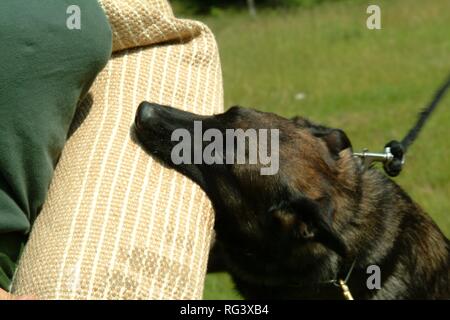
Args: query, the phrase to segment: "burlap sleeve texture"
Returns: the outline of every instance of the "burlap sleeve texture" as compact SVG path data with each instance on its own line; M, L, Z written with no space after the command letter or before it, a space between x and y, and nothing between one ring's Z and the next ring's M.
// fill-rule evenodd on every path
M145 153L132 139L131 128L137 106L143 99L202 114L220 113L223 109L222 80L218 50L213 36L209 29L199 22L176 19L165 0L103 0L101 3L109 19L113 33L113 57L94 83L88 96L80 105L73 126L73 130L57 166L46 203L33 228L13 282L13 292L18 294L31 293L46 299L200 299L202 294L213 221L210 202L198 186L174 171L161 166Z

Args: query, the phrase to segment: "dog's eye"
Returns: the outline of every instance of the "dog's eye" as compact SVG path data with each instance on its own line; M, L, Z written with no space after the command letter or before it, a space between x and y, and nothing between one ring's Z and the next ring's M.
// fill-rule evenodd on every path
M278 226L285 230L291 229L294 225L296 221L296 215L286 210L275 210L273 211L272 212L272 217L276 226Z

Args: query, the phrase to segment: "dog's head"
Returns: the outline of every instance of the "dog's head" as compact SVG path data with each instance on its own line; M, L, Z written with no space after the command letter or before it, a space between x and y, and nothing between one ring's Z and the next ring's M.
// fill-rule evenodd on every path
M316 125L303 118L286 119L277 115L234 106L225 113L211 116L201 116L169 107L144 102L140 106L136 115L135 128L138 139L146 150L166 165L175 169L189 177L203 188L212 202L216 213L216 226L217 238L230 260L240 267L251 266L251 274L257 273L266 278L269 273L299 272L299 266L292 266L292 261L304 260L307 268L314 264L307 266L309 258L320 259L331 254L345 256L348 248L341 234L353 205L352 200L358 192L358 175L349 140L343 131ZM239 144L235 134L234 145L227 139L231 129L241 129L240 133L247 139L245 144ZM248 161L256 142L258 152L271 156L262 164L261 156L255 164ZM239 164L238 156L243 154L247 162ZM255 135L250 134L249 128L256 133L257 141L249 142ZM263 169L271 166L276 169L264 174ZM279 164L268 163L268 159Z

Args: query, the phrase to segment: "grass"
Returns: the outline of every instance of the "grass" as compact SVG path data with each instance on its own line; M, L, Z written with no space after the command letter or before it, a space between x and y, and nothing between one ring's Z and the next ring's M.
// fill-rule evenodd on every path
M222 13L218 16L201 18L215 33L221 53L226 106L237 104L277 113L289 117L299 114L330 126L342 128L346 131L356 150L366 147L378 152L390 139L401 139L414 122L418 112L429 100L434 92L450 71L450 2L446 0L385 0L376 2L382 9L382 30L368 30L365 23L368 3L364 1L348 1L328 3L310 8L291 11L263 11L254 19L249 18L246 13ZM450 236L450 93L429 121L420 137L410 149L404 171L396 180L434 219L446 234ZM229 277L224 274L208 275L204 295L206 299L217 299L238 298ZM298 93L303 93L305 98L301 100L294 99Z

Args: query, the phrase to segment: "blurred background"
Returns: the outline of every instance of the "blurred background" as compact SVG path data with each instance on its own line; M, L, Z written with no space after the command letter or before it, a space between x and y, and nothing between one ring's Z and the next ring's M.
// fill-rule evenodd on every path
M428 102L438 87L450 73L450 0L383 0L377 1L337 0L172 0L177 16L203 21L212 29L218 41L222 62L226 106L239 105L277 113L286 117L301 115L326 125L344 129L351 140L356 151L366 147L373 151L380 151L389 140L402 138L413 124L418 113ZM423 132L409 150L407 161L401 176L395 179L434 219L446 234L450 237L450 93L426 125ZM239 298L228 274L208 274L206 283L204 299L228 299ZM367 7L374 4L381 8L381 30L370 30L366 27Z

